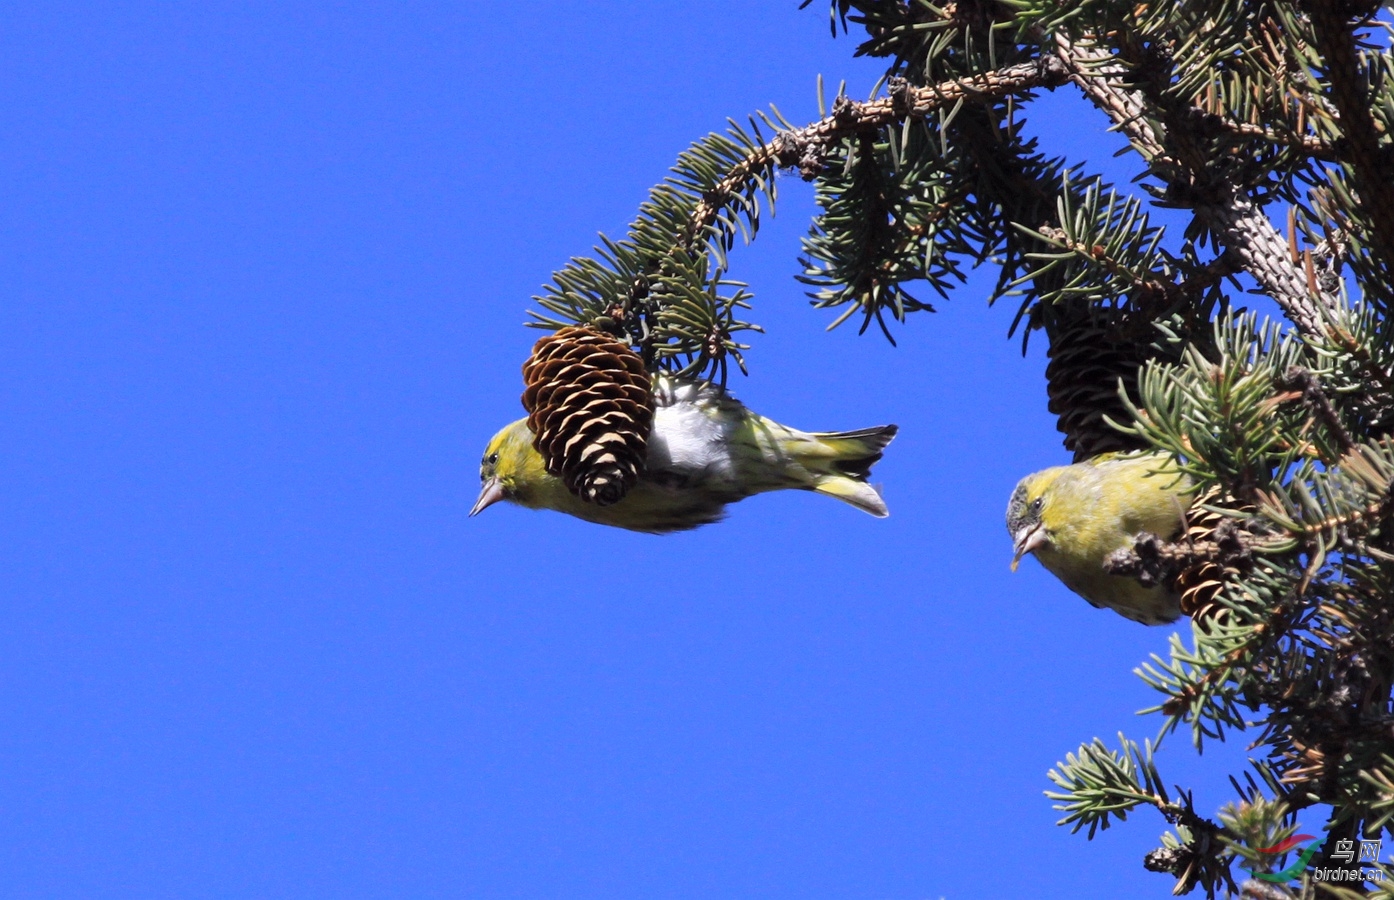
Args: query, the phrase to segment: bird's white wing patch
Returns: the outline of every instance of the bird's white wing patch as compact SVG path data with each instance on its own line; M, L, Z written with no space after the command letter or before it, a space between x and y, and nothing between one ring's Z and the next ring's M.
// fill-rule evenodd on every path
M656 380L655 393L656 406L652 431L649 440L647 465L650 471L670 471L688 480L700 480L713 477L724 479L735 476L731 456L731 431L740 423L739 404L728 398L720 388L707 382L678 381L661 374Z

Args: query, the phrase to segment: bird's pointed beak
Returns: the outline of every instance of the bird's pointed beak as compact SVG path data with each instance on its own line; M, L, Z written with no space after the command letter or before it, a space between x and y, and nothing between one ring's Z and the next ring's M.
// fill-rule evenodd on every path
M505 491L499 477L495 476L490 478L484 483L477 500L468 515L472 517L478 514L491 505L505 499Z
M1014 544L1015 554L1010 568L1014 573L1017 569L1020 561L1025 554L1033 551L1045 544L1047 539L1044 525L1038 522L1032 525L1024 526L1018 530L1014 538Z

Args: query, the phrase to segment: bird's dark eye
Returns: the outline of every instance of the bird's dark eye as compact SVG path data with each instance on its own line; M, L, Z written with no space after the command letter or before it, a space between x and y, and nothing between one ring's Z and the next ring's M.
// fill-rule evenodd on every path
M1037 498L1032 502L1031 507L1032 512L1038 512L1041 510L1043 503L1043 498Z
M499 453L495 452L486 457L486 463L492 465L497 463L499 458Z

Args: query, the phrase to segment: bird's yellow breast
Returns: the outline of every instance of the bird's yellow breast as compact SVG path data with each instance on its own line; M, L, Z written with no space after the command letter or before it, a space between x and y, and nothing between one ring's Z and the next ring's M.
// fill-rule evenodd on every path
M1149 532L1169 541L1183 528L1186 484L1175 472L1157 471L1163 467L1157 455L1104 459L1043 472L1040 476L1051 479L1044 491L1041 518L1049 541L1034 552L1040 562L1068 587L1096 606L1109 607L1132 619L1152 624L1174 620L1177 614L1177 597L1162 586L1145 587L1133 578L1108 574L1103 568L1104 560L1114 551L1132 547L1139 533Z

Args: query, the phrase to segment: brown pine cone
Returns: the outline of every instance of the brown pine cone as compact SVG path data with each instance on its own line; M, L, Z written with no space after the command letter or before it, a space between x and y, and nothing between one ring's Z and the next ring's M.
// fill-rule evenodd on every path
M1218 560L1200 560L1177 574L1174 587L1180 596L1180 605L1183 613L1198 621L1211 617L1225 608L1216 600L1227 582L1242 574L1246 557L1242 550L1242 544L1235 543L1239 537L1232 518L1201 508L1202 503L1216 503L1220 496L1219 491L1213 488L1194 501L1187 515L1187 528L1185 536L1179 540L1195 545L1219 544L1222 552Z
M561 477L570 491L584 500L604 507L622 499L642 473L653 416L653 399L649 375L640 357L621 341L588 327L566 327L537 341L522 371L526 387L522 397L535 447L543 457L548 472Z
M1078 462L1103 453L1140 449L1144 446L1137 437L1120 432L1107 424L1105 415L1119 423L1128 421L1128 413L1118 396L1120 378L1130 397L1136 397L1137 370L1142 360L1138 347L1119 343L1104 326L1082 317L1052 335L1046 377L1050 411L1058 416L1058 430L1066 435L1064 444Z

